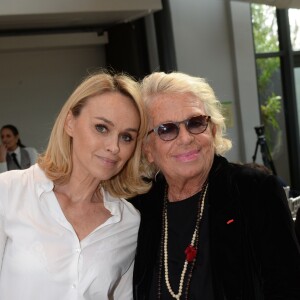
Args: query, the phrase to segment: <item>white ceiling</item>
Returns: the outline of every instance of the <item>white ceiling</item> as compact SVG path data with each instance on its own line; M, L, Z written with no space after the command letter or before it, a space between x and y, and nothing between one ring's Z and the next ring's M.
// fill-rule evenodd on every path
M68 28L76 27L89 26L104 27L110 24L114 24L118 23L127 22L149 14L151 10L132 11L127 11L98 12L78 13L47 14L25 15L20 15L0 16L0 31L13 30L43 29Z

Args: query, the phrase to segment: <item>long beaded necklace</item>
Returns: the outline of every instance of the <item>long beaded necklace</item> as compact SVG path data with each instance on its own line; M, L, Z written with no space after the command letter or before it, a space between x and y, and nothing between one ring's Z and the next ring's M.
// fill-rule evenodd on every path
M162 271L162 267L164 264L164 276L167 289L171 296L175 299L179 300L182 295L183 291L183 287L186 273L189 265L190 265L190 269L187 278L185 294L185 299L187 300L190 283L196 259L197 252L197 248L199 237L199 232L200 222L202 218L203 214L206 194L207 193L208 183L206 182L200 196L200 200L198 203L198 208L195 229L193 233L190 245L185 250L186 257L181 274L180 279L179 286L177 294L173 291L169 280L168 263L168 220L167 216L168 190L168 186L166 186L164 198L163 215L162 214L163 222L163 227L161 239L160 254L159 270L158 275L158 299L161 299L161 291Z

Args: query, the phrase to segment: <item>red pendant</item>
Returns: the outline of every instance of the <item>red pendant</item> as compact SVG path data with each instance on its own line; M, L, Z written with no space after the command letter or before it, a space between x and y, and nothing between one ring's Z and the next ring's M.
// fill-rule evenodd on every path
M186 259L188 262L192 262L195 258L197 253L197 250L194 246L190 245L185 249Z

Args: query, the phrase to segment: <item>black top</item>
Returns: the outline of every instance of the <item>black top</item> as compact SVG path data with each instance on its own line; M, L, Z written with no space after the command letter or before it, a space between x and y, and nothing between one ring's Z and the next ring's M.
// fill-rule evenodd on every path
M185 249L190 244L195 227L199 200L200 200L201 193L200 192L185 200L176 202L168 202L167 208L168 210L168 222L169 226L168 235L168 249L169 281L174 292L178 294L179 283L185 259ZM211 275L211 270L209 250L208 207L207 202L204 208L204 213L200 224L198 250L197 257L193 272L188 295L188 300L199 299L204 299L208 300L213 299L213 293ZM150 291L149 299L157 299L158 276L160 253L158 253ZM173 300L166 287L164 273L164 267L162 267L161 288L162 293L161 300ZM190 263L185 276L183 292L181 299L185 299L186 285L188 274L190 271Z
M214 300L300 300L300 257L299 246L296 239L295 230L285 193L277 178L239 164L230 163L224 158L216 155L208 180L209 184L207 194L209 225L207 230L209 238L209 253ZM149 293L152 281L153 268L157 260L162 229L161 219L166 181L163 176L157 176L150 191L145 194L136 196L130 200L141 213L141 219L134 267L133 284L134 300L144 300L149 299ZM206 211L203 221L207 221ZM194 276L192 284L196 284Z

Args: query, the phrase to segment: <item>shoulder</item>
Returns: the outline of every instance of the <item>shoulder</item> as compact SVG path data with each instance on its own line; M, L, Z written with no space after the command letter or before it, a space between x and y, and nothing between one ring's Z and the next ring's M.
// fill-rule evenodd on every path
M37 175L39 176L44 173L37 164L35 164L29 168L20 170L11 170L0 174L0 181L15 181L19 180L23 178L28 178L32 176L36 177Z
M140 218L140 214L138 210L134 207L134 205L125 199L123 198L120 199L120 200L122 204L123 208L123 210L126 214L130 215L139 219Z
M0 174L0 194L5 189L13 191L19 191L25 189L27 190L31 188L37 188L41 187L48 190L52 189L53 185L52 181L47 178L44 173L37 164L36 164L27 169L21 170L13 170L5 172Z
M278 179L274 175L266 174L260 170L256 169L240 164L229 162L223 157L218 157L215 158L213 166L211 172L210 176L212 181L226 182L226 184L233 184L244 185L250 187L253 185L257 186L268 182L276 185L280 185Z
M4 216L16 216L16 214L25 213L32 213L34 208L38 205L40 200L43 193L52 191L53 187L53 182L46 177L44 173L37 164L27 169L23 170L16 170L8 171L4 173L0 174L0 213Z
M255 188L261 192L264 190L269 191L274 188L279 189L283 191L282 185L278 177L271 174L267 174L259 170L248 167L242 165L238 165L232 164L232 171L231 175L239 186L250 192Z
M0 201L0 206L2 207L1 211L4 207L8 206L12 208L16 206L14 205L19 202L20 198L24 196L27 192L27 191L33 189L34 185L29 183L32 181L33 173L33 168L22 170L11 170L0 174L0 196L1 194Z
M121 222L124 224L121 226L128 226L128 228L134 228L134 231L137 232L140 224L140 218L141 220L140 213L131 203L130 203L126 200L122 198L119 199L121 206L120 204L121 211L120 209L121 217Z
M152 214L152 212L156 210L160 210L162 203L163 195L164 197L165 188L166 182L165 184L165 179L162 174L159 174L153 182L151 188L147 193L141 194L127 200L131 203L140 211L142 215Z
M22 179L27 177L31 175L28 175L31 173L29 169L24 169L26 170L11 170L0 174L0 182L1 186L13 184L18 182L22 181Z
M258 205L262 206L263 205L267 207L272 204L274 206L276 202L279 206L286 205L287 200L284 189L276 176L266 174L258 170L238 164L228 162L226 159L218 159L214 163L210 176L209 183L210 181L210 194L214 201L219 198L226 202L225 199L239 199L239 203L249 204L254 207Z

